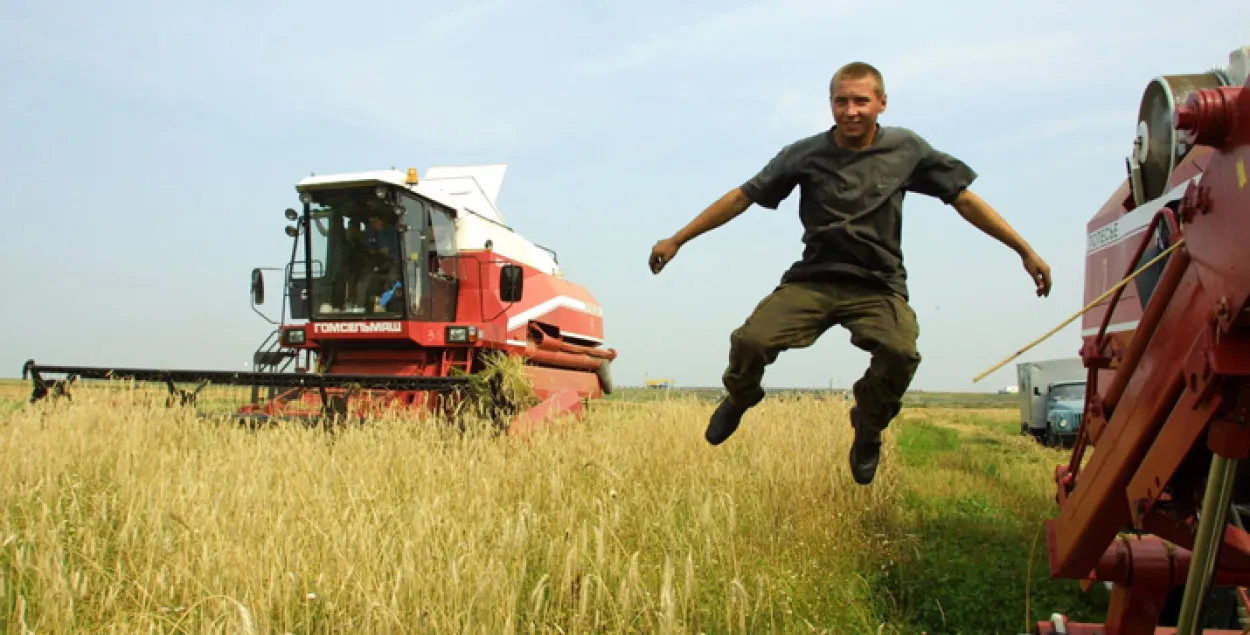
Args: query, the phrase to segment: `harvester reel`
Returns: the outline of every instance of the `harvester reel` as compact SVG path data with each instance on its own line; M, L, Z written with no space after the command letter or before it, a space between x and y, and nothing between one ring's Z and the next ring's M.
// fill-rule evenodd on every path
M29 402L34 403L44 398L50 394L55 398L63 397L72 400L68 387L77 382L79 375L72 373L68 374L66 378L61 380L50 379L44 379L35 364L34 360L30 358L22 367L22 380L32 379L32 392Z
M201 392L210 382L206 380L199 382L194 390L190 391L177 388L172 381L167 379L167 386L171 394L167 399L167 406L172 406L175 404L182 406L194 405L196 400Z
M348 404L360 387L356 385L352 385L347 388L347 393L330 395L323 385L319 387L321 401L323 405L322 420L322 427L328 430L332 430L336 427L346 422L348 418Z
M72 395L67 388L77 382L77 376L70 376L63 380L45 380L40 382L33 388L30 402L33 403L51 394L56 398L63 397L72 401Z

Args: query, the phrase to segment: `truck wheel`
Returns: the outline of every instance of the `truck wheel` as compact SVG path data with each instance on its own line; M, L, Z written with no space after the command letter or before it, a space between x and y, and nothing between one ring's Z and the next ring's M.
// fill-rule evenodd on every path
M1052 428L1047 428L1046 433L1046 444L1048 447L1057 448L1061 447L1062 443L1059 434Z

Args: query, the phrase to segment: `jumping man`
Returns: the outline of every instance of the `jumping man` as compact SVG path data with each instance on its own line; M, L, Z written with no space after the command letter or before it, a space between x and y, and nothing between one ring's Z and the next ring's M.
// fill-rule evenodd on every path
M1050 268L992 207L968 189L977 174L960 160L937 150L910 129L877 125L887 101L882 75L870 64L855 61L838 69L829 84L834 127L785 146L756 176L724 195L671 237L657 242L650 255L650 270L657 275L687 242L734 219L754 203L773 210L798 186L805 247L802 257L784 274L778 287L760 302L744 324L731 334L728 366L722 377L728 395L712 415L705 437L712 446L724 442L737 428L744 413L764 398L761 382L766 368L784 350L809 347L830 327L839 323L851 333L851 343L872 355L868 369L853 387L856 404L850 412L854 435L850 456L851 474L860 485L871 484L876 472L882 433L901 409L902 399L922 359L917 351L918 325L910 304L901 249L901 210L905 191L931 196L954 208L965 220L1018 253L1041 298L1050 294Z

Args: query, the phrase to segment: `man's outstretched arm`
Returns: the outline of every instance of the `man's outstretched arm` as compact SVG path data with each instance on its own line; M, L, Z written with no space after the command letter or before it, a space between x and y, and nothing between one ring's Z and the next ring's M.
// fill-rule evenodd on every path
M1050 268L1023 238L997 213L995 209L972 191L964 189L953 202L953 206L963 218L983 232L999 241L1020 255L1024 266L1036 284L1038 297L1048 296L1051 287Z
M650 256L649 265L653 274L658 274L675 255L679 249L691 240L726 223L739 215L749 208L753 201L739 187L731 190L710 205L694 219L669 238L658 241L653 248Z
M671 237L679 247L693 239L705 233L721 226L744 212L752 203L740 187L731 190L710 205L693 220Z

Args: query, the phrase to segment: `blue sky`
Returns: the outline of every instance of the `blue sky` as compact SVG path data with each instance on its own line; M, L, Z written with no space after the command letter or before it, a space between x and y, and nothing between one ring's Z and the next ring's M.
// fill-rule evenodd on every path
M510 166L499 201L506 219L528 237L557 251L569 278L587 285L604 306L617 383L636 384L647 374L687 385L716 385L726 359L729 335L801 251L796 192L777 212L758 208L686 246L660 277L645 268L650 247L760 168L781 146L831 124L825 91L830 74L843 62L865 59L884 71L890 103L881 123L909 127L980 172L974 188L1000 211L1053 266L1052 297L1038 300L1017 256L935 201L909 196L905 211L904 248L924 359L913 386L928 390L992 389L1014 382L1012 364L974 386L972 377L1065 319L1082 305L1084 225L1123 177L1141 91L1156 74L1199 72L1227 63L1227 51L1246 43L1247 3L1127 1L1029 3L799 0L582 3L539 0L528 2L132 2L100 3L13 0L0 4L0 179L6 200L0 243L7 301L0 307L0 375L15 376L23 362L241 369L270 328L248 307L248 274L253 265L282 266L289 251L281 210L296 203L293 183L309 173L506 161ZM869 361L837 327L812 348L784 353L765 378L770 386L850 385ZM1074 355L1079 347L1076 323L1022 358Z

